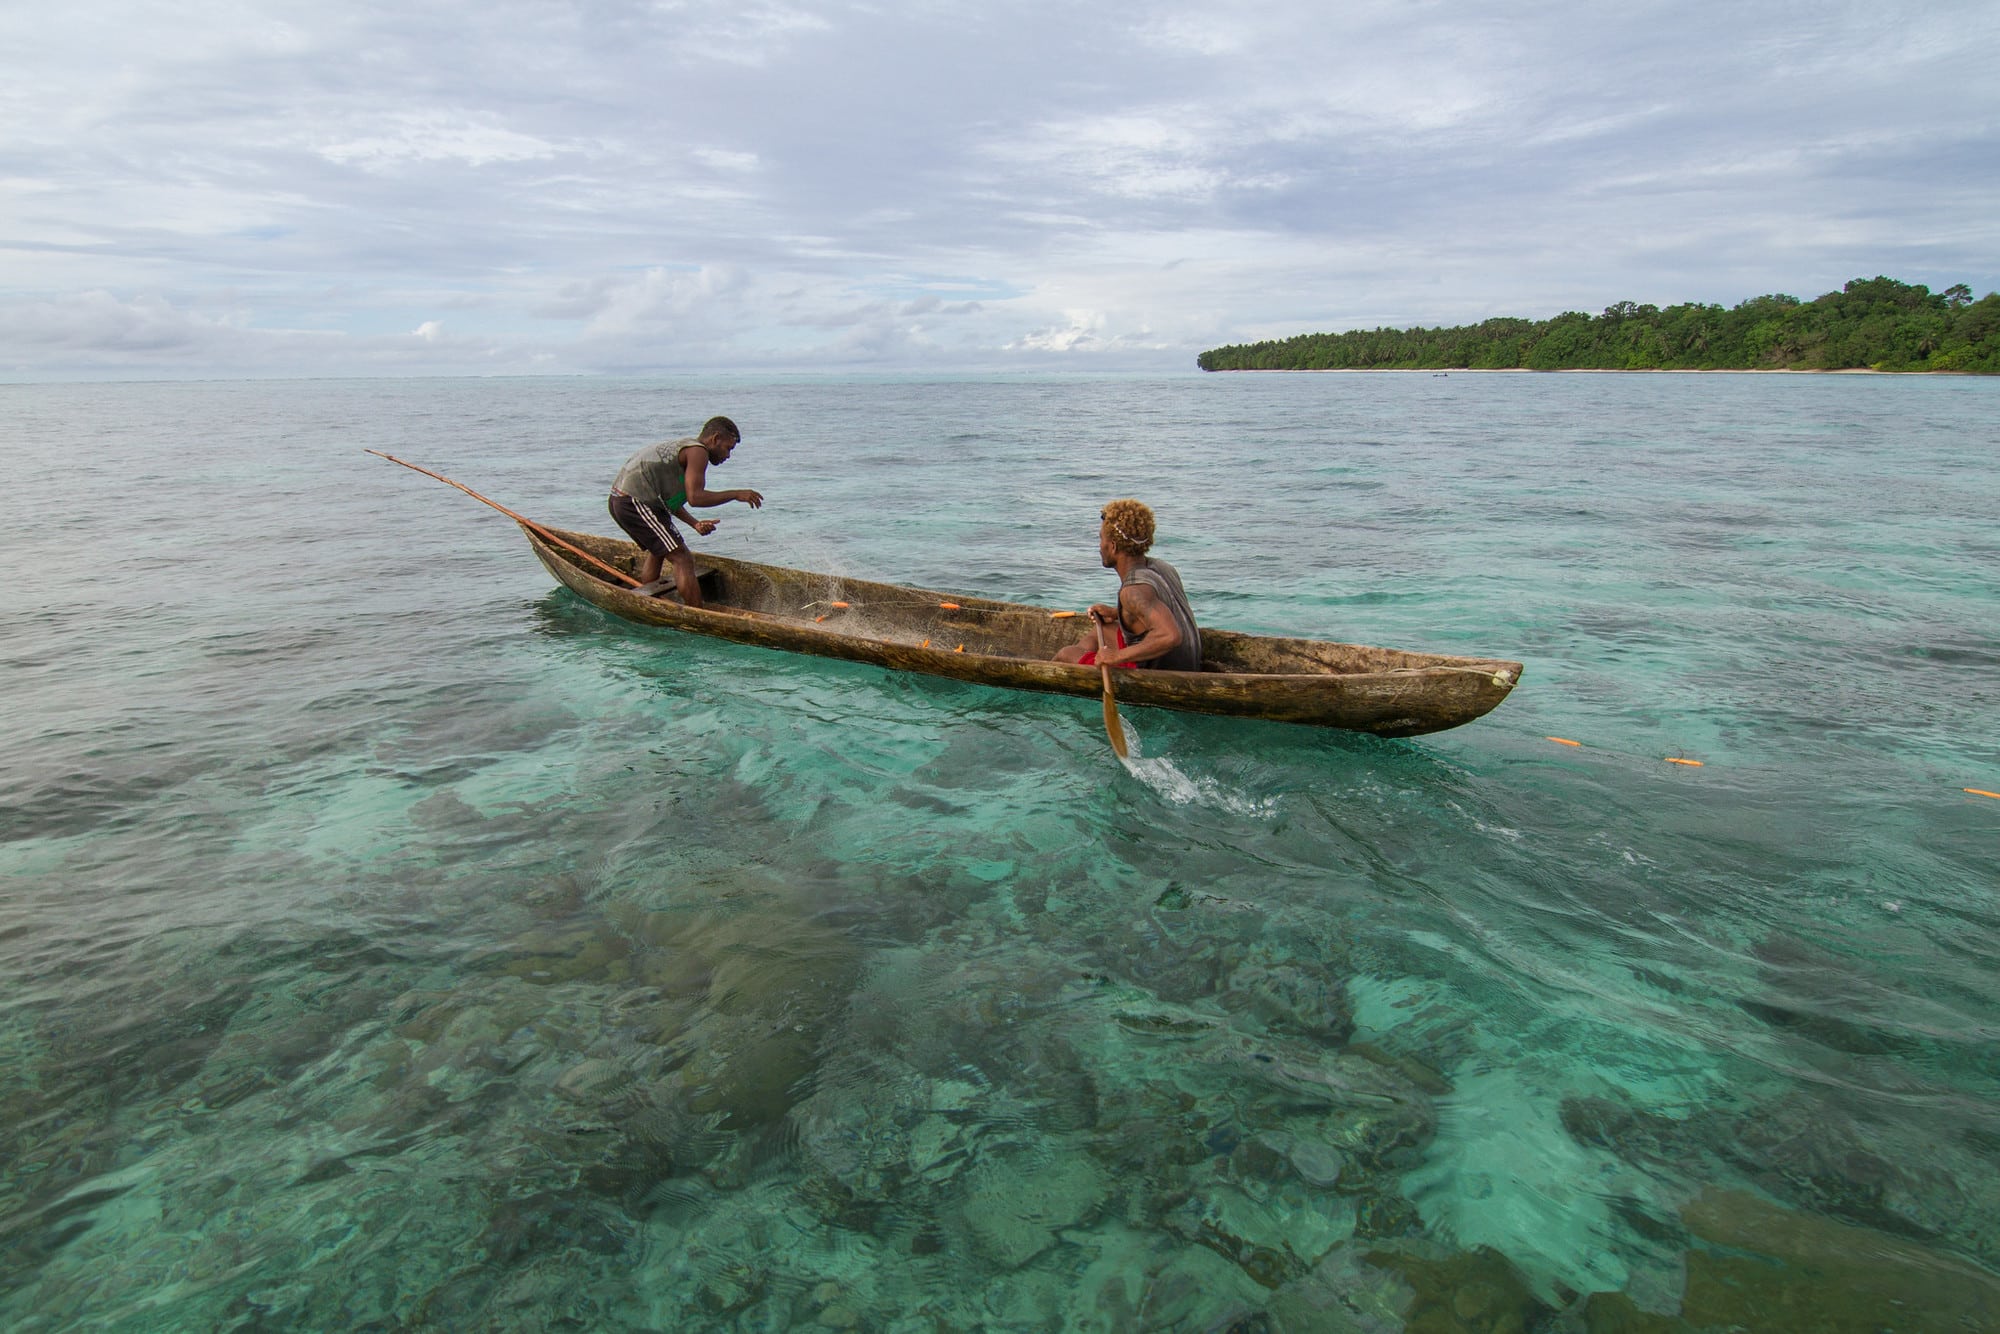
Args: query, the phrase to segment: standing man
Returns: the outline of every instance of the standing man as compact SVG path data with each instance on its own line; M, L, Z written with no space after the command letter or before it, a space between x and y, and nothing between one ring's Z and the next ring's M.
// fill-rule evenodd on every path
M1100 513L1099 551L1103 566L1118 571L1120 586L1117 606L1093 605L1088 614L1108 632L1105 651L1098 655L1096 631L1056 652L1056 662L1191 671L1201 670L1200 634L1176 569L1168 563L1146 556L1155 535L1155 518L1149 507L1133 498L1110 501Z
M735 500L760 509L762 494L753 490L712 491L705 486L707 469L726 461L740 442L740 431L728 417L716 416L704 423L699 436L647 445L631 456L619 470L609 496L609 515L646 553L640 569L641 589L657 596L663 563L671 561L675 584L684 605L698 609L704 605L692 557L673 521L676 517L704 537L716 529L717 521L693 518L686 507L713 507Z

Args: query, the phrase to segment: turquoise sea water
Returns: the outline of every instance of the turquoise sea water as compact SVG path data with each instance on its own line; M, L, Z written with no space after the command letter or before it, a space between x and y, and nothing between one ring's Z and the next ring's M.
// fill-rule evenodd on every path
M0 612L0 1322L13 1329L437 1328L1027 1330L1982 1329L2000 1325L2000 799L2000 707L2000 382L1947 378L1458 374L1019 379L414 381L0 386L6 580ZM1103 599L1094 516L1115 495L1149 500L1204 623L1523 660L1524 685L1481 722L1412 742L1127 709L1144 758L1128 770L1110 755L1096 703L929 681L630 627L557 590L506 519L363 448L419 461L547 523L609 532L603 489L628 451L732 414L747 442L715 480L766 493L700 547L781 563L1064 606Z

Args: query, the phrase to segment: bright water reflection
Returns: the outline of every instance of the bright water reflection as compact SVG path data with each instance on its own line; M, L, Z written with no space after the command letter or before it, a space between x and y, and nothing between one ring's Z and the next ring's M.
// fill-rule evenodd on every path
M2000 1251L1993 886L2000 785L1994 384L1851 378L1240 376L1160 380L413 382L0 388L11 581L0 597L8 707L0 726L0 1221L9 1326L792 1328L1632 1328L1636 1310L1697 1327L1971 1328L1991 1310ZM548 522L601 529L602 484L627 448L722 410L748 432L725 481L766 491L766 511L728 514L716 550L1070 606L1104 595L1091 550L1096 506L1115 493L1149 498L1205 621L1526 660L1524 688L1478 725L1409 743L1128 709L1141 754L1121 770L1092 703L998 693L631 629L552 589L508 525L457 494L361 455L364 444L419 459ZM142 541L79 498L111 486L146 497ZM1206 443L1234 450L1239 467L1192 466Z

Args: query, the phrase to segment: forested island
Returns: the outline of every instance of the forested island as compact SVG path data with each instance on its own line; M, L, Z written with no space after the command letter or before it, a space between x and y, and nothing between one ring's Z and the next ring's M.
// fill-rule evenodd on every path
M1927 287L1880 277L1849 281L1843 289L1806 302L1785 294L1756 297L1732 307L1688 303L1664 308L1621 301L1597 316L1572 311L1543 321L1504 317L1461 327L1359 330L1221 347L1199 354L1202 370L1468 369L1473 370L1754 370L2000 373L2000 293L1976 301L1963 283L1934 294Z

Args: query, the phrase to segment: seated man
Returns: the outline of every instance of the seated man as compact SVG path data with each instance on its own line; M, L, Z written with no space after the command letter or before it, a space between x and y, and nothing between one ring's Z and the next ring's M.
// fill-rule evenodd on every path
M735 500L756 509L762 505L761 493L749 489L718 491L706 487L707 468L725 463L740 443L740 433L730 418L717 416L705 423L698 438L684 438L646 446L627 459L613 483L608 504L611 517L645 552L639 573L641 594L656 595L662 590L661 568L671 561L673 582L683 604L696 609L704 606L693 559L672 520L678 518L704 537L715 529L717 521L693 518L686 507L715 507Z
M1138 500L1122 499L1110 502L1101 513L1099 547L1102 564L1119 572L1120 584L1117 607L1100 604L1090 607L1090 617L1105 630L1105 651L1099 656L1097 630L1056 652L1055 661L1068 663L1199 671L1202 662L1199 632L1176 569L1170 564L1147 556L1155 531L1154 514Z

